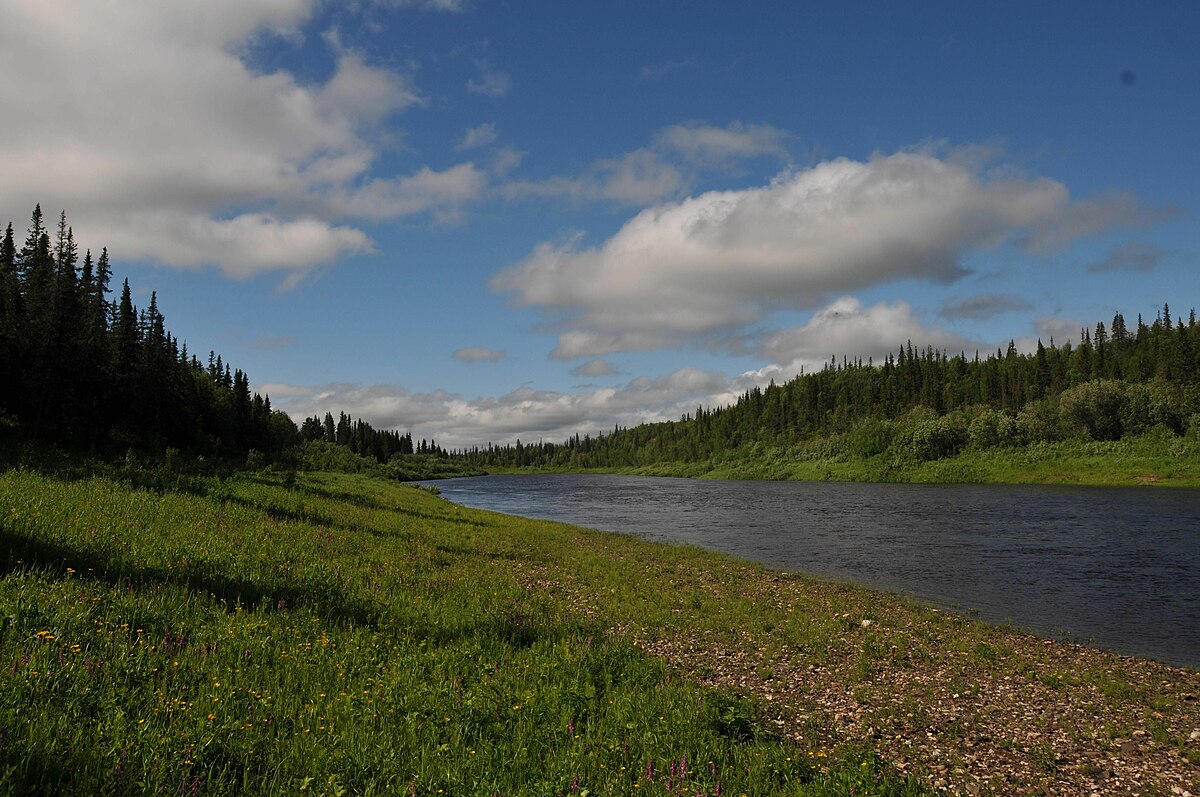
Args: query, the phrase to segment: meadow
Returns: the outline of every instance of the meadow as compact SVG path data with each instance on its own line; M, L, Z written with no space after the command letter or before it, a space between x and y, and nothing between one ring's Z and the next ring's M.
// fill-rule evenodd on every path
M988 626L889 595L772 571L713 553L458 507L430 491L357 474L305 473L143 479L140 487L109 477L62 478L10 469L0 481L0 794L154 794L849 795L922 795L942 786L961 794L1171 794L1174 787L1200 793L1200 674Z
M0 480L0 793L15 794L782 794L924 794L916 779L899 776L864 746L807 749L779 733L753 697L712 689L677 673L614 626L618 618L581 610L533 578L548 568L606 566L580 550L610 543L606 535L461 509L423 490L346 474L302 474L294 483L264 475L187 480L187 492L146 490L101 477L69 480L11 470ZM615 578L610 597L620 588L664 603L660 583Z

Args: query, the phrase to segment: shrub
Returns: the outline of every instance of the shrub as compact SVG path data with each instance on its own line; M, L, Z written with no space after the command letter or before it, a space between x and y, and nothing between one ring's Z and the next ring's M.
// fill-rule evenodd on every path
M971 421L968 427L969 442L974 447L984 449L1013 444L1018 442L1019 430L1017 419L1007 413L997 410L987 409L982 412Z
M1028 404L1018 414L1016 418L1016 434L1020 441L1027 445L1042 442L1055 442L1061 439L1061 415L1058 405L1048 401L1039 401Z
M1063 422L1068 431L1085 434L1093 440L1104 441L1117 440L1122 436L1124 429L1123 417L1127 413L1129 405L1129 392L1127 384L1114 380L1097 380L1078 385L1063 392L1060 397L1060 406Z
M864 459L876 456L885 452L891 445L896 434L896 424L886 420L871 419L861 425L850 434L849 450L856 456Z
M919 421L909 427L897 438L892 448L901 456L911 458L919 462L933 460L956 455L967 445L969 438L965 420L961 415L954 414L931 420Z

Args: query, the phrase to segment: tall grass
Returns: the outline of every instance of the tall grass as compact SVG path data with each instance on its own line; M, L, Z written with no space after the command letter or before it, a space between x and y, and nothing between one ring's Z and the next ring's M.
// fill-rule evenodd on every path
M679 595L611 572L613 558L578 556L570 560L611 590L598 610L558 592L544 574L571 552L609 545L612 539L567 527L460 509L424 491L350 475L304 474L291 486L265 476L190 480L187 493L150 491L99 478L59 480L28 472L0 473L0 793L8 794L813 794L899 795L923 793L914 781L898 778L866 749L807 750L770 733L757 703L680 678L611 625L629 614L671 617Z

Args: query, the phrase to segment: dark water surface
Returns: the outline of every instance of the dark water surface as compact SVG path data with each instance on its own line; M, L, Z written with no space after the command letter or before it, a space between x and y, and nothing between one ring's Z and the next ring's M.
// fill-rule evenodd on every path
M468 506L555 520L662 541L691 543L782 569L909 595L933 604L1055 637L1066 637L1107 649L1200 668L1200 490L1178 489L716 481L600 475L515 475L454 479L434 483L449 500Z

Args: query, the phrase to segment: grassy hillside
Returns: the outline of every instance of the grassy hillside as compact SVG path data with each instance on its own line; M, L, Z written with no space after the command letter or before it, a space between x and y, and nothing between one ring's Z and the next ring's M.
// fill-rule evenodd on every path
M186 493L140 490L106 479L61 480L11 470L0 480L0 794L461 794L916 795L942 784L973 794L1051 793L1165 793L1174 784L1197 792L1198 673L1034 639L870 592L774 572L702 551L460 508L423 490L355 475L302 473L291 487L264 476L188 480Z

